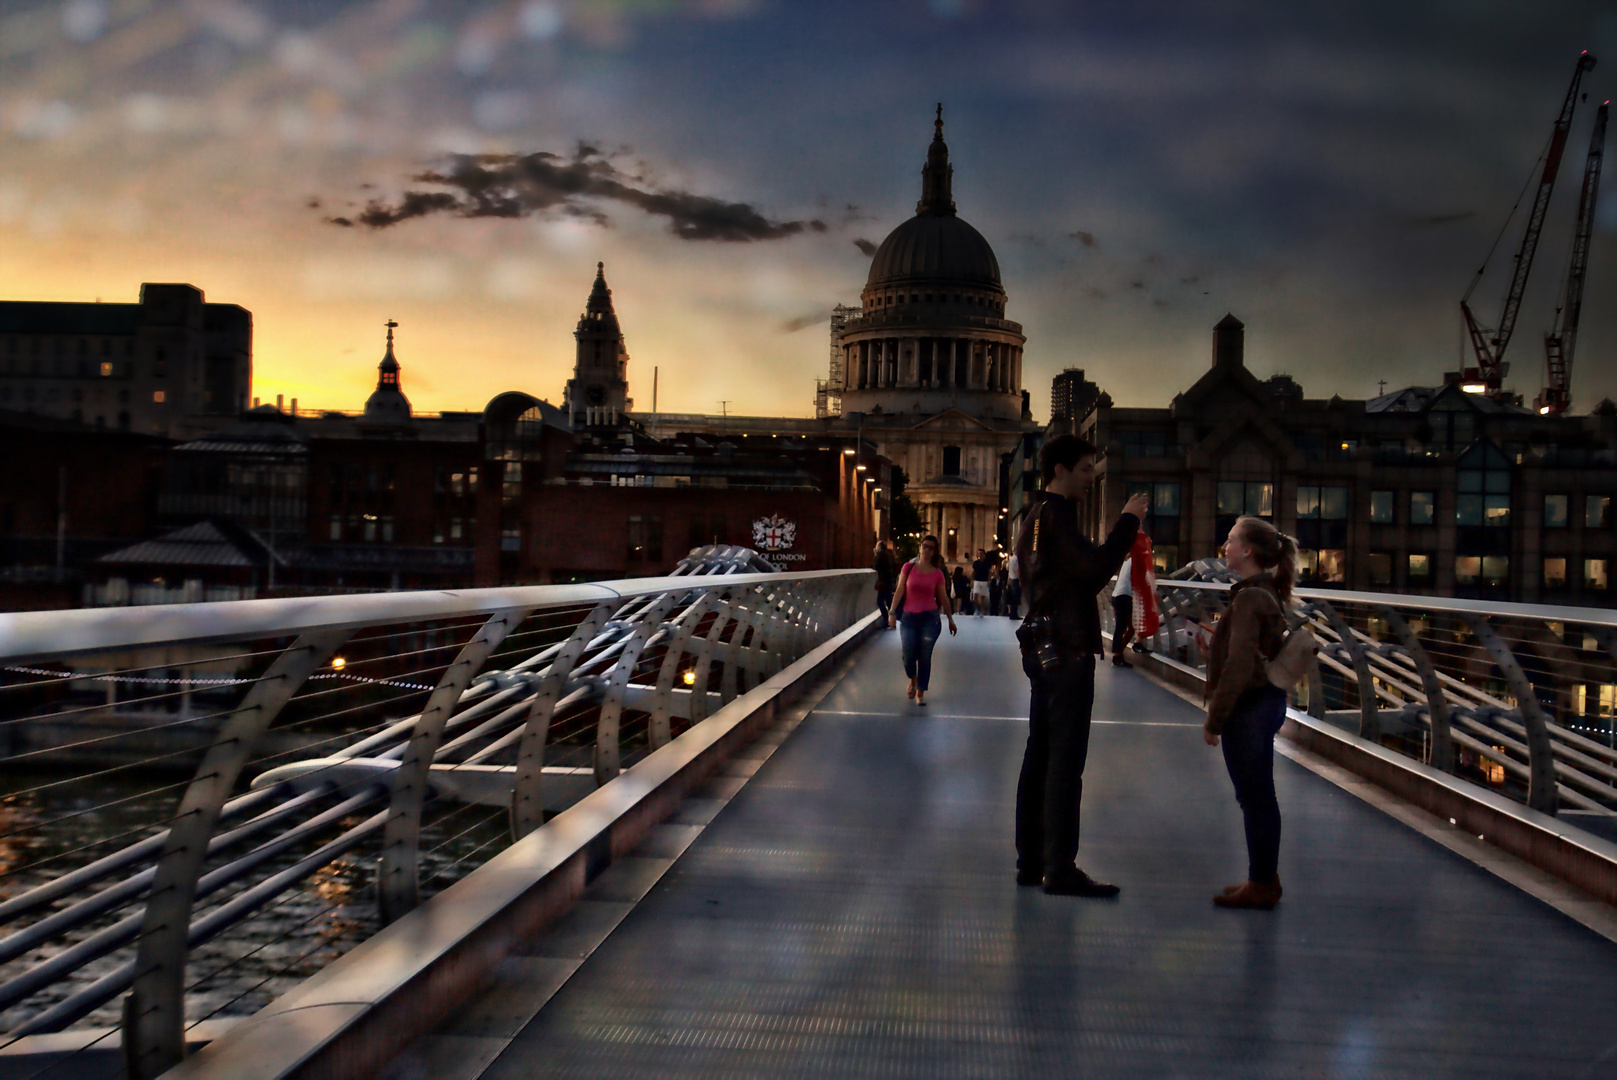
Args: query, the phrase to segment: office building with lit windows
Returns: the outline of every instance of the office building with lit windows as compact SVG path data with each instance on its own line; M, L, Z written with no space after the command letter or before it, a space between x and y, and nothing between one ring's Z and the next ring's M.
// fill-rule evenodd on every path
M1298 539L1305 583L1319 586L1595 606L1611 604L1610 575L1617 552L1612 503L1617 496L1617 405L1603 400L1585 415L1547 415L1463 390L1460 385L1403 388L1368 400L1312 399L1285 373L1260 380L1244 364L1244 325L1229 315L1215 327L1211 369L1165 408L1121 408L1102 392L1086 415L1051 427L1080 433L1101 448L1098 481L1084 510L1087 528L1098 537L1134 490L1149 491L1153 509L1148 526L1162 571L1215 554L1240 514L1263 516Z

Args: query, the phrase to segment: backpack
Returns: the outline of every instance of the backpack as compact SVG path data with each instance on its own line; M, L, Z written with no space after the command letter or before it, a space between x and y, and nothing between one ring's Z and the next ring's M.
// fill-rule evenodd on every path
M1289 693L1308 673L1321 646L1306 622L1289 631L1280 650L1275 657L1266 663L1266 675L1270 684Z

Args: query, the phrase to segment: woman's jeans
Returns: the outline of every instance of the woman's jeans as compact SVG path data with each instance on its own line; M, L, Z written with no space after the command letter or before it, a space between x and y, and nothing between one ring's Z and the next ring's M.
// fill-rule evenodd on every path
M941 632L941 618L937 609L914 613L906 612L901 616L900 625L902 655L906 675L916 681L917 689L923 692L928 689L931 666L931 658L934 645Z
M1273 741L1285 717L1286 693L1276 687L1269 686L1242 694L1225 725L1221 740L1224 759L1243 813L1249 860L1248 880L1268 883L1276 877L1281 833L1281 818L1273 780Z

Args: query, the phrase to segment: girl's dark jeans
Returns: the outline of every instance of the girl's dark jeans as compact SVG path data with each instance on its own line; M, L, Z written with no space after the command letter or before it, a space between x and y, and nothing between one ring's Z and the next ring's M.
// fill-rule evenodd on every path
M901 647L905 671L908 677L916 680L917 689L924 692L928 689L933 648L941 630L941 618L937 609L914 613L905 612L900 618Z
M1285 718L1286 692L1271 686L1245 693L1239 700L1223 729L1221 742L1224 759L1243 813L1249 860L1248 879L1255 882L1269 882L1276 876L1282 824L1273 778L1273 741Z

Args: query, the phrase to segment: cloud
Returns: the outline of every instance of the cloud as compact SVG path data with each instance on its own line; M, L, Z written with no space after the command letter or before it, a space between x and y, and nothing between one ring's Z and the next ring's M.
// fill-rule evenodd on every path
M553 153L451 155L441 167L418 174L413 181L446 190L408 190L394 203L372 198L357 216L357 223L375 229L389 227L414 218L440 214L469 218L488 217L517 218L534 215L560 215L584 218L604 227L611 223L599 202L614 202L634 207L649 215L666 219L671 233L684 240L738 242L780 239L808 231L825 232L828 227L820 220L773 221L748 203L732 202L686 191L656 188L617 167L597 148L581 142L569 159ZM333 225L353 224L348 218L329 218Z
M1440 226L1468 220L1478 216L1475 211L1462 211L1447 214L1414 216L1408 217L1402 220L1404 225L1411 228L1426 228Z
M780 332L790 334L826 322L829 316L823 311L815 311L783 321L780 325Z
M1079 230L1067 234L1069 239L1075 239L1081 242L1083 246L1092 248L1096 246L1096 239L1093 233L1087 231Z
M873 256L878 249L878 245L868 239L862 238L857 238L852 241L859 251L867 257Z

